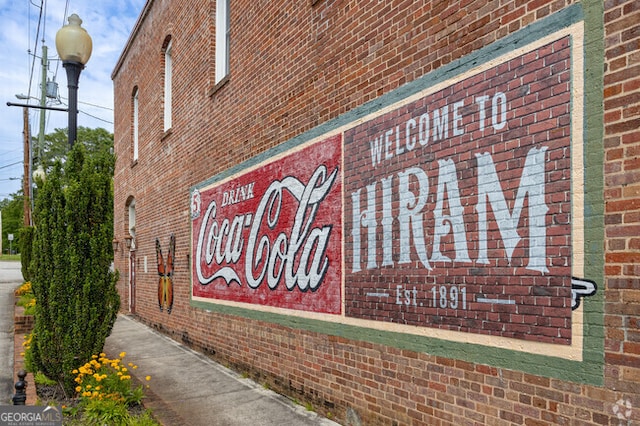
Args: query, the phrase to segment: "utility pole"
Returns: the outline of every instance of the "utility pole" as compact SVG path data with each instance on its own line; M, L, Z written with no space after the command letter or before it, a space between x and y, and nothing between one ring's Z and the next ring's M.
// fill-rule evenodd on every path
M40 107L46 107L47 91L47 75L48 65L47 50L47 46L43 44L42 49L42 77L41 82ZM42 164L41 154L44 147L45 127L46 122L45 109L41 109L40 113L39 132L38 139L37 156L38 164Z
M33 167L33 148L30 139L28 108L23 106L23 114L24 128L23 132L24 138L24 150L23 161L24 165L23 188L23 193L24 197L23 206L24 226L31 226L32 222L33 196L32 192L33 184L31 171ZM39 121L39 130L37 152L37 159L39 164L41 164L41 151L44 145L44 137L46 121L45 113L47 94L47 71L48 65L47 48L43 43L42 50L42 59L41 57L42 70L40 100L41 107Z
M23 131L24 141L24 151L23 160L24 166L23 189L23 206L24 226L31 226L31 211L30 207L31 189L31 181L29 164L30 162L30 145L29 122L29 113L27 107L23 107L23 115L24 127Z
M37 149L35 155L33 146L31 146L30 159L30 172L28 177L30 192L31 190L30 203L31 213L34 209L34 199L33 170L37 170L33 161L36 160L38 165L38 170L43 170L42 151L44 146L46 119L46 112L47 108L46 104L48 95L47 78L48 65L47 46L43 44L45 43L43 38L41 65L42 65L41 78L39 128ZM33 225L33 221L29 224Z

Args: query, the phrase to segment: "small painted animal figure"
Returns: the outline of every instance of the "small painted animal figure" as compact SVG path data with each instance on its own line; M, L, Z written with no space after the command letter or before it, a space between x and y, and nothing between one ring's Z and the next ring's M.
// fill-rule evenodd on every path
M169 245L166 262L166 264L163 257L159 239L156 237L156 245L157 265L159 277L158 290L158 301L160 311L163 311L163 307L167 309L167 313L171 313L173 302L173 285L172 278L174 271L175 239L173 233L170 237Z

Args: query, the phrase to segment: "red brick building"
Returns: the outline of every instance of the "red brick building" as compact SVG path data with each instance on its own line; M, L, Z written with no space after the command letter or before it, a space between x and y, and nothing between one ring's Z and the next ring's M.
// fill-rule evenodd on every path
M340 1L148 0L112 75L115 87L115 236L121 247L115 254L123 312L131 312L144 322L344 424L461 425L640 424L640 232L640 1L625 1L389 1Z

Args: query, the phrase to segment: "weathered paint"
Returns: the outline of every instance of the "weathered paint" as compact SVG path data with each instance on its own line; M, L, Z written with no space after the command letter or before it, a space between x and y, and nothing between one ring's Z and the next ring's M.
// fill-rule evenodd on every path
M233 301L332 314L341 314L341 234L342 230L341 173L342 166L341 137L334 136L277 159L220 184L205 187L192 193L191 213L193 230L192 235L192 289L194 298Z
M561 265L549 265L545 259L543 268L538 262L533 269L521 264L517 267L537 271L543 277L551 266L562 270L563 283L558 286L563 313L558 316L565 319L564 323L572 334L570 346L558 345L563 339L557 340L553 343L529 342L521 344L510 342L510 338L486 338L477 339L466 333L443 333L431 331L416 331L415 327L391 325L381 325L377 319L372 321L360 320L359 314L329 317L320 315L296 313L296 306L291 310L277 310L252 306L256 300L238 304L222 300L209 304L210 300L194 297L192 304L207 309L264 319L291 326L320 331L326 333L390 344L404 348L457 357L471 361L489 363L557 377L567 377L567 366L572 368L571 379L596 383L602 378L597 369L601 367L601 354L592 353L589 348L597 348L599 336L593 335L593 330L588 333L583 329L584 304L571 314L570 310L576 299L571 302L571 275L593 279L601 278L601 274L590 274L589 265L584 265L579 260L577 266L572 264L577 255L584 258L585 253L593 253L593 248L584 245L584 223L571 223L572 233L569 237L569 244L579 245L570 256L566 256L567 262ZM474 75L478 67L484 69L504 63L504 56L512 58L522 54L521 47L530 44L535 45L534 50L541 47L540 40L546 38L554 42L568 36L572 47L571 56L573 65L578 64L576 69L571 70L572 97L571 101L572 127L563 135L572 145L565 145L570 150L578 146L580 154L572 157L573 164L568 168L574 186L584 191L583 183L575 179L586 180L575 168L584 167L586 154L582 154L583 147L583 127L576 133L575 122L582 123L582 119L576 120L577 115L583 114L582 105L584 101L583 85L589 85L582 80L583 63L575 58L582 55L582 9L580 5L574 5L517 33L465 58L441 68L435 72L338 118L322 125L243 164L214 177L193 189L199 190L232 179L253 168L260 167L305 144L313 144L335 134L342 135L367 121L391 112L419 98L451 85L451 75L460 74L454 83ZM410 306L419 299L411 288L402 287L401 292L393 295L387 292L397 305ZM453 239L449 248L451 256L447 256L451 262L464 259L463 240L458 233L458 239ZM488 124L483 129L501 130L501 114L487 113ZM580 193L571 193L569 204L574 209L583 209L583 203L589 204ZM344 262L345 294L348 289L349 274L358 273L353 267L353 257ZM346 210L351 209L353 199L347 189L349 178L345 177L344 205ZM517 200L518 182L510 190L511 198L504 196L507 203ZM460 131L460 125L456 128L452 123L459 118L451 114L448 131L452 134ZM442 107L440 105L438 136L444 138ZM389 147L397 148L392 139L395 129L392 125L391 142L387 147L386 132L381 146L385 150ZM492 156L485 156L483 151L475 156L486 160L485 165L496 164ZM369 148L369 161L375 170L378 152L372 153ZM549 152L538 146L525 152L534 156L539 152ZM419 172L414 169L403 168L396 171L395 179L400 180L398 173ZM577 371L576 367L583 361L595 367ZM347 170L356 158L346 152ZM448 159L439 159L440 164L446 167L452 167ZM415 265L420 265L427 271L436 271L426 267L424 262L417 262L413 259ZM482 256L473 256L469 250L469 260L477 262ZM585 211L583 216L586 221L593 220L589 211ZM376 265L384 257L380 248L380 253L376 253ZM544 359L550 356L558 363L551 365ZM377 296L385 293L374 288L370 293ZM424 258L428 260L431 267L433 251ZM436 183L432 183L431 193L437 193ZM508 263L511 259L503 253L500 257ZM389 173L377 181L381 185L383 180L394 173ZM345 244L345 260L348 256L349 245ZM345 212L345 227L351 218ZM385 195L381 193L377 196L380 204ZM349 295L344 296L345 305L349 304ZM493 232L500 234L500 227L494 227ZM532 250L527 257L520 257L530 261ZM349 237L349 232L345 231L345 242ZM528 155L519 155L524 162ZM533 261L539 261L540 257L533 256ZM493 103L491 95L487 95L490 103ZM395 267L398 262L391 255ZM571 355L565 356L563 347ZM377 237L384 239L383 231ZM388 151L383 151L385 160ZM566 239L567 234L564 230L562 234ZM383 157L381 149L380 154L381 163ZM523 176L521 168L518 177ZM599 233L597 229L588 231ZM498 97L497 106L502 98ZM450 107L455 108L456 101ZM544 363L548 366L540 369ZM577 30L578 36L573 36ZM596 341L595 346L590 343Z

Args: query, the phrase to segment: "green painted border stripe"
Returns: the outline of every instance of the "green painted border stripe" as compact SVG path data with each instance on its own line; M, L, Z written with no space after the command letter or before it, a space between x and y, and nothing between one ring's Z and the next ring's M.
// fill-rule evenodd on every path
M278 324L284 326L425 353L571 381L599 385L603 384L603 300L604 276L602 243L603 239L602 169L603 149L601 145L603 131L602 116L602 71L603 44L602 3L597 1L585 2L585 18L582 4L574 4L509 36L449 64L395 90L266 151L195 186L200 188L224 179L332 131L397 102L416 93L534 41L543 36L567 27L585 19L585 38L587 47L585 53L585 68L592 71L585 74L585 86L594 89L586 94L585 105L586 164L589 169L585 184L586 192L585 222L588 261L586 267L587 277L600 277L597 295L582 300L585 311L585 342L582 362L467 343L463 343L335 323L192 300L190 305L204 310ZM592 173L591 169L596 169L600 173Z
M604 83L604 69L603 65L604 51L604 3L599 0L584 0L585 16L585 44L584 48L585 68L584 122L585 146L584 152L585 224L585 273L588 278L596 281L598 285L598 292L585 300L585 329L583 357L592 366L598 366L600 380L594 384L602 385L604 381L604 294L605 290L604 253L604 160L604 101L603 97Z

